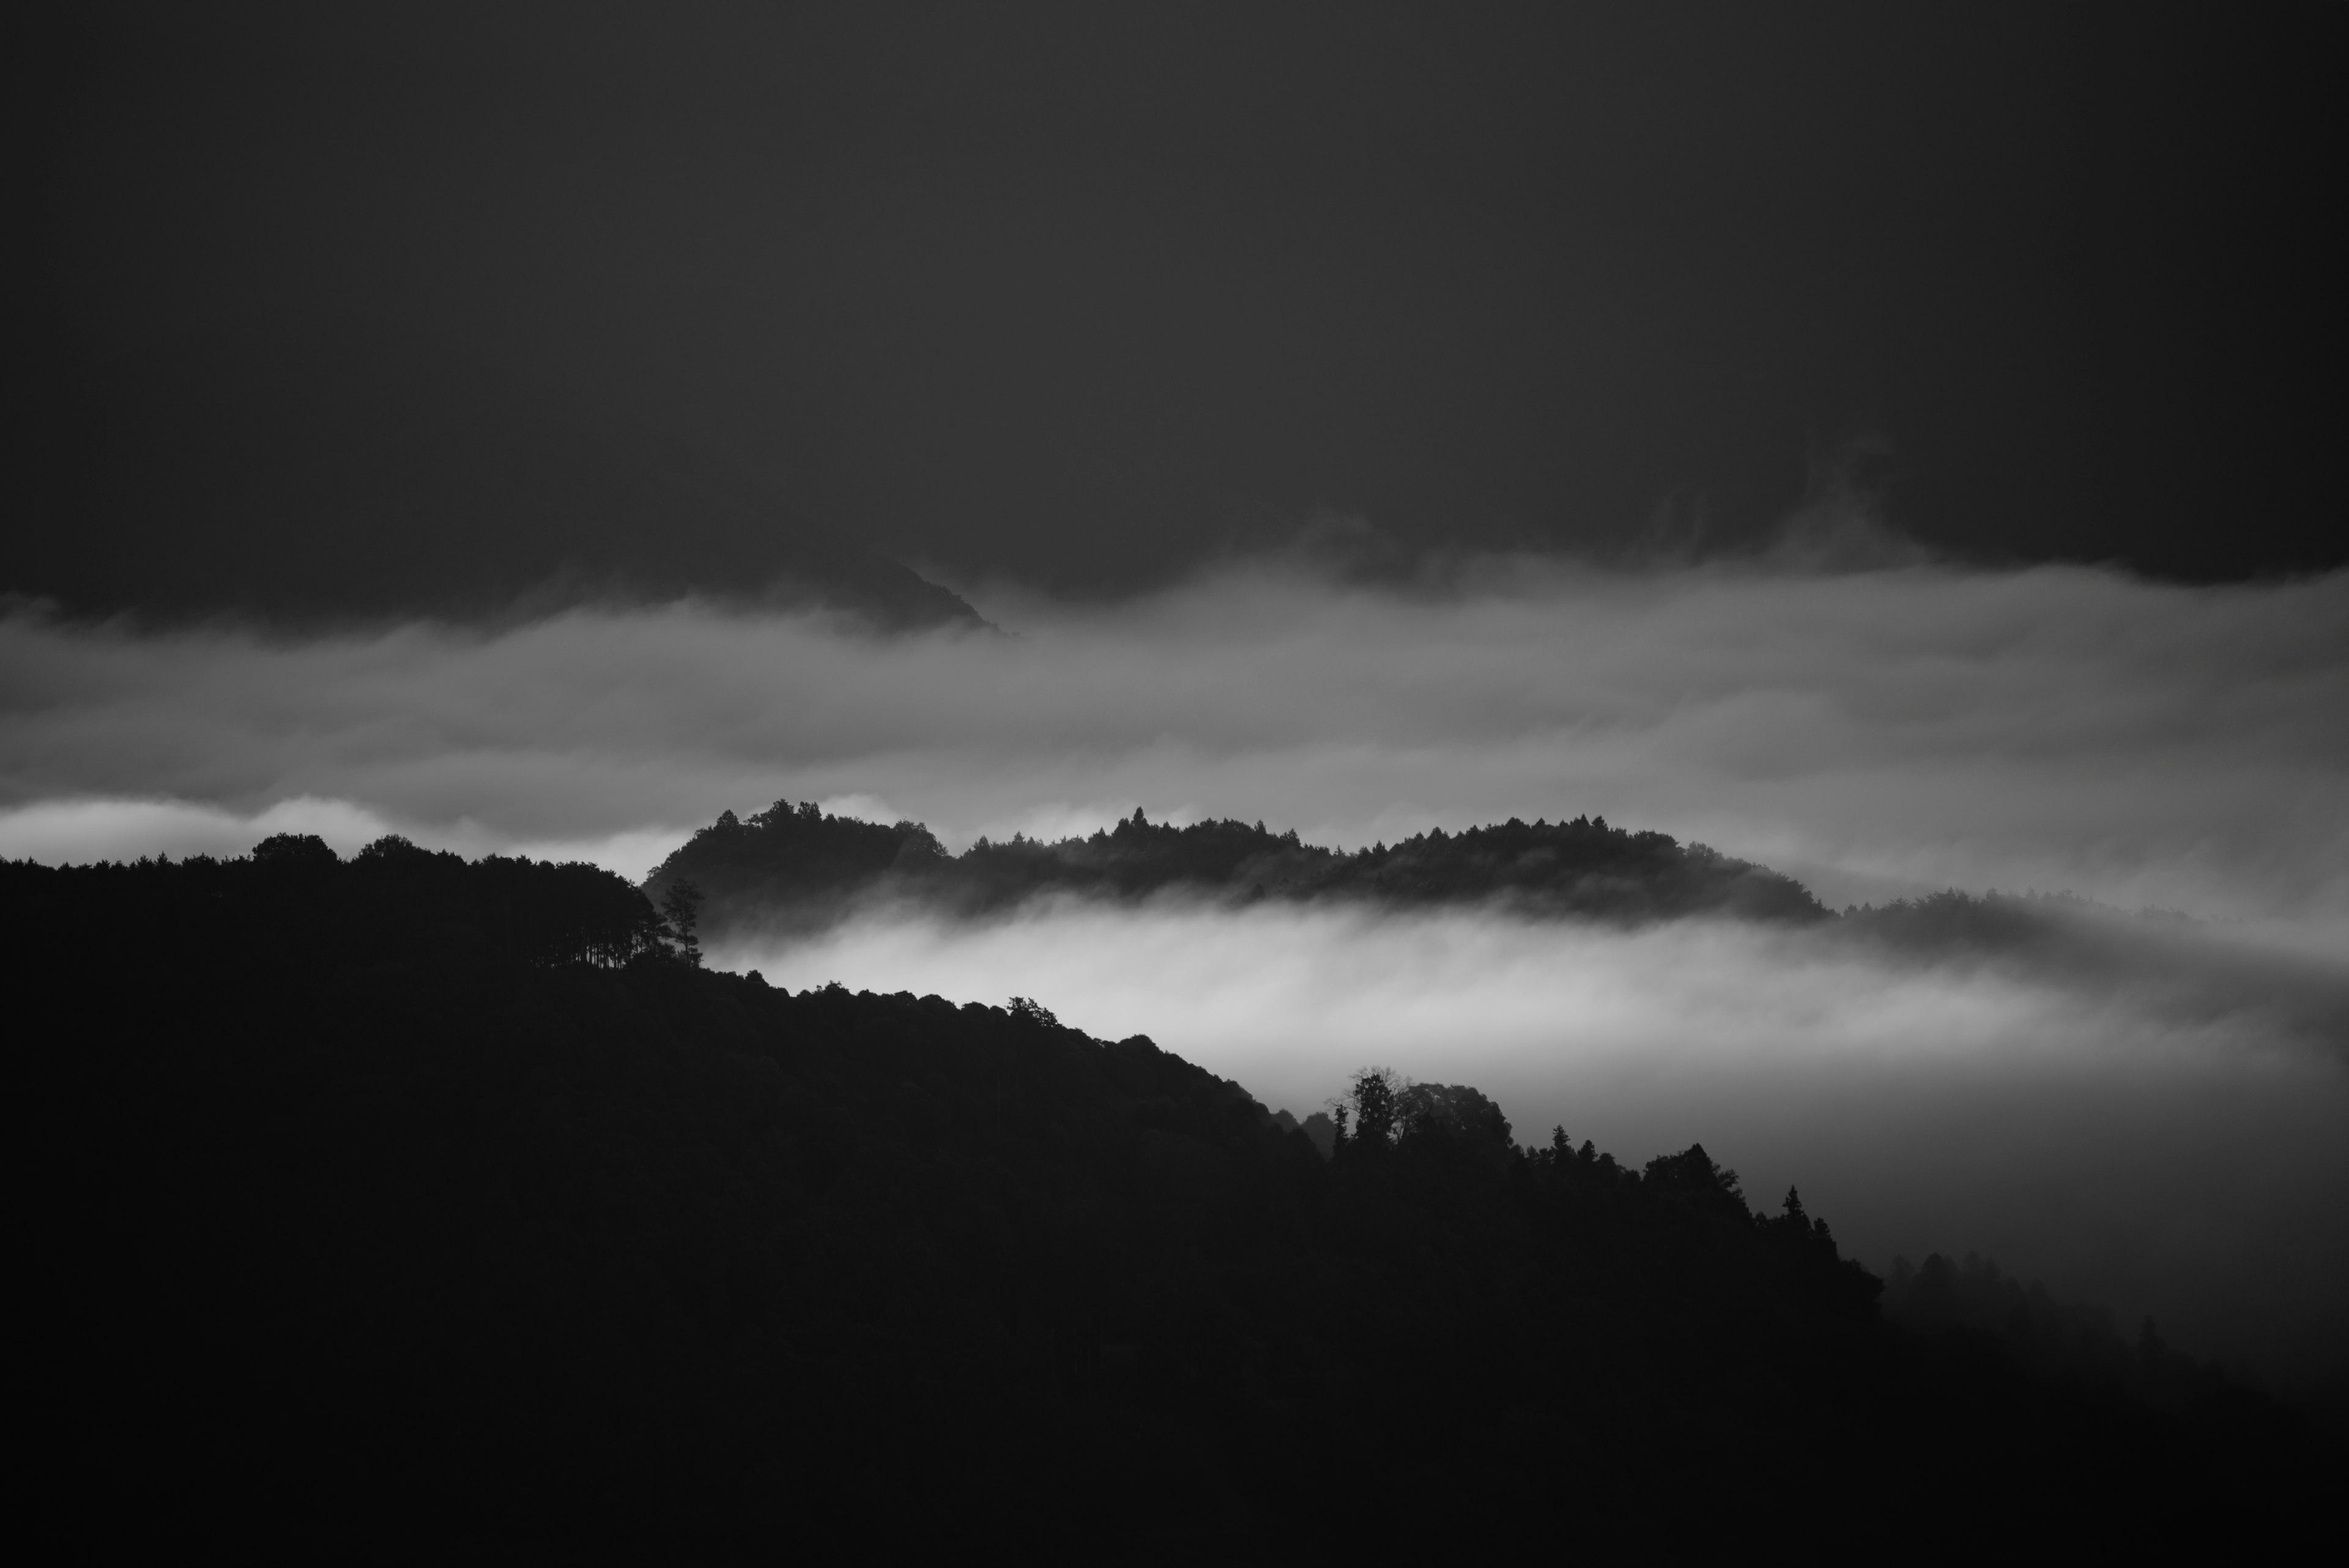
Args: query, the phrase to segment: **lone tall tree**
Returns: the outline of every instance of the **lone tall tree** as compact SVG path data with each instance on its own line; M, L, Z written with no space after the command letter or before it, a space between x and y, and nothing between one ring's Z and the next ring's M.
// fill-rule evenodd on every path
M663 897L660 906L669 936L680 958L689 965L698 968L703 961L697 932L700 905L705 898L702 890L690 880L680 878L672 883Z

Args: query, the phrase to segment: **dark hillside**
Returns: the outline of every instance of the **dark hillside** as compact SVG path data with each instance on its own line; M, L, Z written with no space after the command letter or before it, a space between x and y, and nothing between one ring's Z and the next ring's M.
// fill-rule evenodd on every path
M947 915L978 915L1044 895L1131 900L1170 892L1240 905L1260 899L1344 899L1399 909L1499 901L1526 913L1636 921L1702 914L1811 922L1829 914L1803 887L1778 873L1662 834L1610 827L1603 818L1508 823L1449 834L1441 829L1350 853L1300 843L1298 835L1226 819L1179 826L1148 822L1141 813L1081 839L979 841L958 856L949 855L924 826L905 821L888 826L823 814L813 803L780 803L744 820L729 811L671 855L647 880L656 891L686 878L709 895L705 918L712 936L821 926L859 904L901 901Z
M36 1425L57 1480L106 1501L79 1518L80 1537L350 1554L900 1555L911 1548L1144 1561L1309 1560L1630 1537L1651 1548L1765 1532L1837 1540L1867 1521L2010 1541L2063 1513L2106 1540L2290 1512L2320 1455L2291 1417L2250 1395L2156 1411L2108 1383L2036 1377L1991 1346L1904 1337L1878 1321L1878 1284L1792 1195L1765 1218L1700 1147L1632 1168L1559 1133L1521 1148L1500 1107L1470 1088L1358 1076L1330 1158L1234 1085L1139 1039L1091 1040L1026 1001L1003 1009L828 989L792 994L693 965L678 923L604 872L425 855L391 842L344 862L313 840L274 840L248 860L69 869L0 865L0 898L30 1127Z
M2168 1346L2152 1318L2142 1319L2133 1335L2125 1335L2107 1309L2057 1300L2043 1282L2009 1277L1996 1264L1971 1252L1956 1263L1936 1252L1919 1267L1902 1256L1894 1260L1882 1301L1889 1318L1919 1335L1990 1340L2013 1362L2047 1378L2116 1386L2147 1406L2171 1409L2190 1409L2201 1402L2224 1398L2251 1379Z

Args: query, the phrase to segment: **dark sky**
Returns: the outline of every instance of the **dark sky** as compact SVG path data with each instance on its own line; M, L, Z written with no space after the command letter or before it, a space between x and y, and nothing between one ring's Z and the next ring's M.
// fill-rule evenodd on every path
M2111 559L2189 580L2342 564L2340 240L2343 6L1218 6L1154 7L502 8L85 11L20 55L39 289L18 371L19 515L41 517L4 587L129 599L163 591L136 564L170 547L265 576L308 528L303 593L396 523L352 500L427 448L466 447L422 485L526 492L578 444L692 450L761 484L781 515L959 574L1006 572L1071 591L1119 591L1335 508L1415 545L1532 543L1613 553L1663 517L1727 544L1765 533L1850 453L1899 528L1979 559ZM565 556L560 508L502 503L462 534L518 570ZM595 524L656 554L693 527L626 510ZM763 546L699 544L714 572Z

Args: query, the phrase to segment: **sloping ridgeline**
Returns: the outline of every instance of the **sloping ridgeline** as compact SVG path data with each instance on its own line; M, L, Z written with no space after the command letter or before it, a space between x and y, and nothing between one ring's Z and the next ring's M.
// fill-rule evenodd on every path
M2207 1521L2284 1521L2324 1458L2285 1413L2235 1390L2159 1413L2109 1386L2031 1377L1991 1346L1902 1336L1878 1321L1878 1289L1794 1197L1764 1217L1698 1146L1631 1169L1563 1134L1521 1148L1500 1108L1474 1090L1360 1075L1340 1101L1350 1135L1326 1158L1289 1117L1143 1039L1092 1040L1024 1001L1004 1009L823 989L794 994L698 967L680 930L625 882L592 868L430 855L390 840L345 862L315 840L274 839L248 859L71 868L0 864L26 1161L22 1328L50 1494L104 1501L75 1514L76 1537L129 1536L172 1550L297 1542L305 1553L827 1557L943 1547L1103 1560L1330 1562L1408 1548L1839 1536L1861 1523L2010 1541L2067 1516L2109 1541Z
M1169 892L1223 901L1350 899L1394 908L1499 901L1527 913L1634 922L1705 913L1797 922L1826 919L1828 913L1802 885L1775 872L1662 834L1610 827L1603 818L1508 823L1448 834L1439 828L1402 842L1350 852L1303 844L1297 835L1226 819L1179 826L1148 822L1140 809L1112 828L1049 843L1016 835L1007 842L980 841L952 856L922 824L884 825L824 814L813 803L780 803L744 820L729 811L671 855L647 880L656 893L686 879L706 894L703 919L710 935L821 926L864 904L904 902L943 914L976 916L1050 894L1130 900Z

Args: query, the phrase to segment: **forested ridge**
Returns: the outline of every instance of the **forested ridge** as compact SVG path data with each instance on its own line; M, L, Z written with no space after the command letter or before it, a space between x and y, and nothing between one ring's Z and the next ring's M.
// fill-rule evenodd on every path
M875 823L824 812L815 803L781 801L744 819L729 811L694 834L646 877L646 889L665 899L680 888L698 901L703 932L737 959L855 919L981 920L1041 903L1133 909L1160 898L1221 909L1332 908L1425 917L1456 911L1630 929L1695 918L1748 922L1874 962L1986 965L2081 991L2160 992L2177 1007L2214 1016L2232 1006L2258 1005L2313 1039L2337 1039L2349 1023L2349 994L2322 964L2227 943L2223 933L2173 909L2122 909L2065 893L1940 891L1834 909L1784 873L1655 831L1627 829L1598 817L1495 823L1348 851L1303 842L1299 834L1222 818L1180 826L1150 822L1140 809L1109 828L1058 840L981 837L957 855L919 822Z
M1758 1210L1700 1145L1633 1166L1556 1130L1521 1143L1501 1107L1467 1085L1416 1085L1371 1070L1333 1085L1325 1150L1288 1115L1140 1038L1092 1040L1029 1000L999 1008L826 988L795 993L698 966L690 894L665 905L595 868L429 854L392 839L345 861L315 840L275 838L246 858L72 868L0 865L32 1153L36 1404L49 1462L105 1489L83 1530L195 1545L720 1558L995 1548L1108 1560L1309 1561L1514 1545L1844 1539L1889 1527L1999 1541L2076 1527L2101 1541L2275 1525L2319 1497L2333 1450L2293 1413L2221 1377L2150 1399L2118 1378L2020 1355L1961 1314L1904 1331L1795 1192Z
M1829 912L1798 882L1769 869L1658 832L1611 827L1603 817L1509 822L1449 833L1441 828L1350 852L1303 843L1298 834L1224 818L1181 826L1149 822L1141 810L1107 829L1058 840L984 838L953 855L919 822L880 824L824 813L814 803L781 801L744 819L728 810L669 856L647 881L656 890L687 880L709 895L705 916L711 936L825 924L857 908L900 902L950 915L982 915L1048 894L1127 900L1173 893L1226 902L1344 900L1408 908L1499 901L1528 912L1637 921L1706 913L1801 922L1825 919Z

